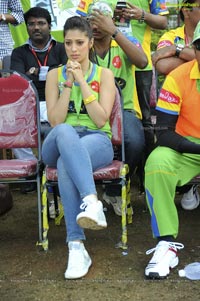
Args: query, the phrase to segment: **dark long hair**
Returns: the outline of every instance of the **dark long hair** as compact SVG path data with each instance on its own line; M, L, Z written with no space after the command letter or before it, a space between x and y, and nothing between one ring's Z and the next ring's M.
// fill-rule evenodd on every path
M81 17L77 16L74 16L67 19L64 25L63 32L63 36L65 37L67 31L70 30L78 29L80 31L86 34L90 41L93 37L93 33L89 23L86 18ZM93 57L93 53L92 48L89 53L89 58L93 63L94 61Z

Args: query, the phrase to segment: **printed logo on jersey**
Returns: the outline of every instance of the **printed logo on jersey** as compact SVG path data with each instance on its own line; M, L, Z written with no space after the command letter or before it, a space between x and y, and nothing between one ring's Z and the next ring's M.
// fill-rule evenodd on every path
M167 40L162 40L164 41L160 41L158 44L157 48L160 48L170 46L172 45L171 41Z
M112 65L116 68L120 69L122 65L122 62L120 56L115 56L112 61Z
M90 85L91 85L92 90L98 93L99 91L99 82L97 81L92 81Z
M85 9L86 5L86 2L84 1L80 1L80 2L78 6L79 8L84 9Z
M180 103L180 98L176 95L175 95L171 92L168 91L164 89L161 89L159 97L160 100L167 102L171 104L176 104L176 105Z

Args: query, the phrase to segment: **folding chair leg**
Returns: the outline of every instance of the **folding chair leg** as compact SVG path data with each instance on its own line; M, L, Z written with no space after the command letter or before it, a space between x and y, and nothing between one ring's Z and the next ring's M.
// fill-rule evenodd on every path
M60 225L61 221L64 216L64 210L62 204L59 203L58 206L58 212L59 212L57 216L56 214L55 221L55 225Z
M41 203L41 192L40 177L38 177L37 180L37 191L38 207L38 222L39 238L39 242L42 242L42 222L41 207L42 206Z
M123 178L122 189L122 209L121 207L122 212L122 216L121 221L122 229L121 244L121 248L123 249L127 249L127 221L126 214L127 202L126 204L127 193L125 180Z
M45 173L43 173L42 182L42 213L42 227L41 225L42 231L42 236L41 241L40 241L36 244L43 247L42 248L46 251L48 250L48 236L47 238L49 227L48 216L48 212L47 195L46 181L46 177Z
M128 177L127 183L126 188L127 186L127 196L126 200L127 216L127 220L128 224L131 224L132 222L133 209L131 203L130 199L131 201L130 185L130 177Z
M117 246L125 250L128 248L127 241L128 241L127 234L127 214L128 216L128 223L132 223L132 209L130 201L130 179L128 175L129 173L129 168L127 164L126 163L121 171L122 191L121 189L122 208L121 207L122 213L121 223L122 227L121 242ZM128 176L128 180L127 178Z

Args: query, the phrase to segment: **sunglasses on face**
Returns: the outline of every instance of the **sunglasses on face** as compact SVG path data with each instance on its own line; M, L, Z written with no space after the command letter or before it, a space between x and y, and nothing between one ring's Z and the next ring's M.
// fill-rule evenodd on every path
M200 51L200 43L194 43L194 46L197 51Z

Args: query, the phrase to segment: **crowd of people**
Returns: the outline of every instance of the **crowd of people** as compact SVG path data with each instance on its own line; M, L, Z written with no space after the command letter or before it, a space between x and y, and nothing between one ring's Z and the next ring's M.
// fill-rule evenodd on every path
M64 212L66 228L66 241L68 245L68 262L65 274L65 279L75 279L83 277L88 273L92 260L84 245L85 236L84 229L98 230L106 228L107 224L102 202L98 198L92 173L97 169L108 165L112 162L114 155L111 139L112 135L109 120L114 103L117 83L121 89L123 100L123 114L125 150L125 158L131 178L139 168L143 176L146 198L151 218L152 236L157 240L156 247L146 252L155 253L145 269L145 277L153 279L164 279L178 263L177 251L185 246L177 241L179 220L175 200L176 189L183 186L200 173L200 123L199 119L200 77L200 0L182 0L180 10L181 26L166 32L160 38L156 51L151 56L151 28L163 30L167 28L167 17L169 13L165 0L132 0L120 3L114 0L95 1L89 0L81 1L77 8L77 14L67 19L63 29L63 42L56 41L51 34L51 16L47 10L41 7L32 7L24 13L19 0L12 1L8 0L0 3L0 31L4 31L5 37L0 33L0 60L7 55L11 56L11 68L28 76L34 83L39 95L40 105L41 127L43 136L42 155L44 164L58 169L58 185ZM155 132L151 120L150 94L152 83L153 66L158 74L164 75L165 79L160 87L156 107L157 124ZM112 205L116 214L121 215L121 206L120 187L116 186L104 188L103 200ZM25 44L13 49L13 42L8 24L16 25L25 22L28 38ZM199 204L199 194L196 186L189 186L181 202L183 209L195 209ZM31 149L13 149L16 158L35 158ZM23 191L28 192L28 188Z

